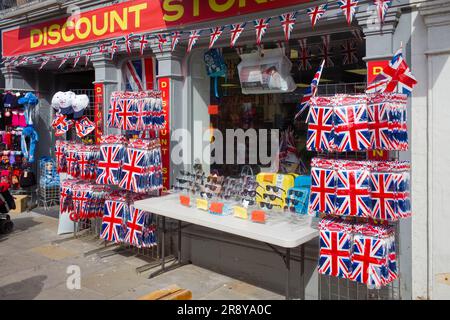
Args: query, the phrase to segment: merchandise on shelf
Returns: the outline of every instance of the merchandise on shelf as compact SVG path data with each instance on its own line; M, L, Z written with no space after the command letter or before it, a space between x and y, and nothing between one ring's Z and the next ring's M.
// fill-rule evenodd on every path
M61 143L56 147L63 147L64 149L65 159L67 171L67 174L73 178L79 178L83 180L95 180L96 176L97 165L99 157L100 151L98 146L92 146L80 144L68 143Z
M354 223L345 221L340 218L326 217L319 223L320 237L320 246L318 272L321 274L347 279L367 285L371 289L379 289L397 279L398 275L395 242L395 233L393 228L388 226L365 223Z
M310 110L307 120L308 125L307 146L308 151L327 152L342 152L375 150L406 151L408 147L407 120L407 96L400 94L369 94L356 96L344 95L337 95L333 97L312 97Z
M124 136L104 136L101 138L100 155L97 170L97 178L96 182L100 184L119 185L120 171L122 166L122 162L128 141Z
M145 92L113 92L111 96L108 117L108 126L111 128L116 128L127 131L137 131L163 128L165 124L165 118L162 105L161 92L157 91L147 91Z
M283 209L285 207L287 195L287 191L292 188L295 184L295 179L299 176L295 174L285 174L265 173L261 173L257 175L256 180L259 186L261 191L256 195L256 202L262 207L266 206L269 210L275 207Z
M313 158L311 171L312 179L311 192L309 204L309 214L316 215L321 213L329 215L370 218L379 220L396 221L402 218L407 218L411 216L410 187L410 163L403 161L359 161L333 160L318 158Z

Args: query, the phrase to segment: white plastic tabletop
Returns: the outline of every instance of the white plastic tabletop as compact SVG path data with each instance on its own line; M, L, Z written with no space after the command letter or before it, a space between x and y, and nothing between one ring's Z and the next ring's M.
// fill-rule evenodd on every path
M182 206L179 202L179 195L175 194L172 194L157 198L152 198L135 202L135 208L169 218L205 227L240 236L285 248L295 248L319 236L318 229L313 227L314 223L313 218L309 217L289 217L283 214L273 213L265 224L260 224L249 221L236 218L230 215L226 216L213 215L193 207L188 207Z

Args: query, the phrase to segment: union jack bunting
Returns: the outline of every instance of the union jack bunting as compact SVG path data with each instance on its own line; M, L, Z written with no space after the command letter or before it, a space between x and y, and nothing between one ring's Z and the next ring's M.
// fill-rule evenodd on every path
M48 56L44 56L42 59L41 66L40 64L39 70L42 70L47 63L48 65L48 63L51 59L53 57Z
M210 40L209 49L213 48L213 47L216 42L220 37L222 34L224 30L224 27L216 27L213 29L211 29Z
M328 8L328 4L324 4L312 8L308 8L307 10L307 14L309 15L311 21L312 27L313 28L314 28L316 24L321 18L324 15Z
M104 53L108 52L108 49L106 48L106 44L100 44L98 48L99 52L98 50L99 53Z
M299 40L300 48L300 71L304 71L312 69L311 60L311 53L307 45L307 39L305 38Z
M163 48L164 44L168 42L168 41L164 35L162 34L158 34L157 36L158 42L158 46L161 53L163 52Z
M234 47L238 39L242 33L245 29L246 23L244 22L245 23L232 24L231 27L231 38L230 47Z
M376 219L383 220L395 221L399 219L397 207L396 184L395 175L391 173L372 172L370 175L370 184L372 204L372 217Z
M140 54L143 55L146 47L150 41L146 40L146 36L144 35L142 35L139 42L140 46Z
M352 269L351 280L367 285L372 288L380 288L384 285L383 276L383 269L386 265L386 254L387 250L385 241L378 238L361 235L355 235L352 250L352 254L351 258L352 262Z
M119 120L119 128L122 130L134 130L136 129L137 119L135 116L135 104L133 103L133 99L127 98L126 97L118 100L118 107L119 111L117 114L117 116Z
M356 9L358 5L358 0L339 0L338 3L340 7L344 13L345 16L348 24L351 25L353 18L354 15L356 11Z
M320 56L325 62L325 66L328 67L333 67L334 63L332 59L333 55L331 52L332 48L330 43L331 41L331 37L330 35L326 35L321 37L322 39L322 46L319 47L320 53L319 57Z
M312 168L311 172L312 182L310 195L309 208L309 212L311 215L315 215L319 213L334 214L335 210L336 192L336 173L334 169L316 168Z
M331 150L334 143L334 131L333 118L334 120L333 108L330 106L311 106L308 118L307 147L308 151L316 151L320 152L323 151Z
M320 237L319 266L318 270L319 274L328 275L341 278L347 278L350 276L351 264L350 255L351 257L351 242L352 238L350 233L344 231L320 230Z
M402 46L396 53L390 62L388 66L387 65L369 86L368 84L367 93L384 92L390 93L395 92L404 93L402 94L410 95L415 85L418 83L416 79L413 75L403 56L403 51Z
M73 67L74 69L77 66L81 58L81 53L82 52L78 51L75 56Z
M100 185L118 185L119 182L120 170L124 153L124 147L121 145L102 145L100 148L100 157L97 168L97 176L96 183Z
M88 64L93 54L93 53L92 49L88 49L86 53L85 54L85 66L86 68Z
M372 204L371 200L369 171L365 169L358 170L337 170L336 175L336 215L342 216L361 217L370 217L372 213Z
M270 23L271 18L262 18L260 19L254 20L254 24L256 33L256 43L258 46L261 45L263 36L264 36L269 26L269 21Z
M201 31L202 30L194 30L192 31L191 31L188 39L188 43L187 52L190 53L192 49L195 45L200 37Z
M374 0L374 3L376 7L378 17L380 22L383 23L384 23L385 18L386 14L387 13L392 2L391 0Z
M375 103L368 104L369 125L369 129L371 133L371 150L392 150L393 148L391 141L392 137L390 131L388 114L389 112L389 104L383 101Z
M293 28L296 22L297 12L290 12L292 13L287 13L280 15L281 26L282 26L284 33L286 42L287 41L289 41L293 30Z
M17 65L18 66L25 65L23 64L28 64L29 61L30 63L31 57L21 57L18 62Z
M59 69L69 60L70 56L70 54L66 54L61 61L60 65L59 63L58 69Z
M118 201L110 200L106 200L104 207L104 214L102 220L102 225L101 229L100 238L106 241L115 243L119 243L123 242L122 228L124 213L124 209L125 203Z
M357 48L355 42L350 40L346 40L341 46L342 46L342 50L341 52L343 56L343 65L345 65L354 64L358 62L357 52Z
M172 53L174 51L176 47L179 42L180 38L180 32L173 32L171 35L171 49Z
M137 193L141 193L146 186L144 177L145 171L147 167L146 151L135 149L127 148L123 161L121 169L120 179L119 186L123 189L131 191Z
M125 40L125 44L127 53L130 54L131 54L132 50L132 43L133 35L131 34L127 35L126 34Z
M294 119L297 119L306 109L310 107L310 103L311 99L312 98L317 95L318 89L318 88L322 74L325 62L324 60L315 75L310 86L306 91L303 96L301 101L298 107L299 112L295 115ZM309 116L308 114L307 121L309 121L310 114ZM332 121L333 123L333 119L331 119Z
M367 106L365 103L360 103L354 102L354 105L340 106L335 106L334 110L335 118L335 125L334 129L335 133L334 140L338 152L361 151L369 150L371 147L371 136L369 128Z
M142 233L144 225L145 216L145 212L141 210L137 209L130 205L130 211L126 223L127 231L125 237L124 242L139 248L142 247Z
M116 53L117 53L118 49L117 41L112 41L111 48L110 47L111 54L110 59L113 60Z

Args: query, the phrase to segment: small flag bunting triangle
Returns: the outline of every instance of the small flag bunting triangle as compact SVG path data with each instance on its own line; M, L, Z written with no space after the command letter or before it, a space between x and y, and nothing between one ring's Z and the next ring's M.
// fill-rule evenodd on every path
M312 28L314 28L317 23L326 12L328 8L328 6L327 4L323 4L312 8L307 9L307 13L309 16L311 20Z
M384 23L385 17L392 2L391 0L374 0L374 3L376 7L378 17L380 21L380 23Z
M245 29L246 23L244 22L245 23L240 23L231 25L231 40L230 47L234 47L238 39L242 33Z
M193 47L194 47L198 40L200 36L201 31L199 30L194 30L192 31L191 31L189 36L187 52L190 53Z
M117 53L118 49L117 41L112 41L111 48L111 60L113 60L116 53Z
M58 69L59 69L67 62L70 57L70 54L66 54L62 60L59 66L58 65Z
M139 40L140 46L140 54L143 55L144 53L144 49L145 51L146 46L149 42L150 41L146 40L146 36L144 35L142 35L140 41Z
M254 21L255 28L256 34L256 43L259 47L262 43L262 39L268 29L271 18L263 18L255 20Z
M354 16L357 8L358 6L358 0L339 0L338 3L346 18L348 24L351 25Z
M163 45L168 41L165 37L164 35L160 34L157 35L158 42L158 46L161 53L163 52Z
M287 41L289 41L293 30L293 28L296 22L297 12L292 12L290 13L286 13L281 15L280 18L281 23L284 33L286 42Z
M214 46L215 42L219 39L222 34L224 30L224 27L216 27L212 29L211 30L210 40L209 49L210 49Z
M82 52L78 51L75 56L73 68L75 68L78 64L81 58L81 53Z

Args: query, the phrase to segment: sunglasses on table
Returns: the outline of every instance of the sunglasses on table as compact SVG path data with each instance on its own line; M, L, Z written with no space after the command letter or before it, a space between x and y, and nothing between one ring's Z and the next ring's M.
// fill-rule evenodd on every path
M259 203L261 208L264 208L265 207L270 210L274 208L275 207L283 208L282 207L281 205L277 205L270 203L261 202Z
M222 184L222 183L224 179L224 177L222 176L208 176L207 181L209 183Z
M289 211L294 213L295 211L296 213L296 209L295 206L285 206L284 209L285 211Z
M271 201L275 201L277 199L282 200L282 198L280 196L272 194L264 194L264 199L268 199L267 198L271 200Z
M204 198L212 199L214 195L212 193L206 192L201 192L200 195L203 199Z
M184 170L180 170L180 174L184 176L191 177L199 178L203 178L205 176L204 172L203 174L195 174Z
M173 189L177 191L181 191L185 190L188 191L192 191L192 189L187 187L179 186L174 186Z
M244 196L255 197L257 196L255 195L259 195L261 198L261 195L255 190L244 190L240 193Z
M298 206L301 202L301 201L297 199L293 199L287 198L286 200L286 204L289 205L294 206Z
M293 197L300 198L304 197L305 192L301 191L290 191L288 195L289 198Z
M193 183L193 181L187 179L181 178L176 177L178 178L176 178L177 182L178 182L182 184L187 184L192 185Z

